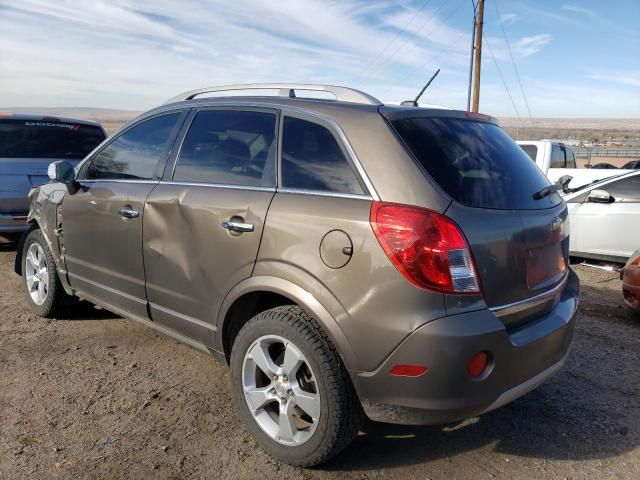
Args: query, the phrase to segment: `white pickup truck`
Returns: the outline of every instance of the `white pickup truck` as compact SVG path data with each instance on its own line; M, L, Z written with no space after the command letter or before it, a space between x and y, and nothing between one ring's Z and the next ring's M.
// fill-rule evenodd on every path
M535 162L538 167L542 170L552 183L556 182L562 175L568 175L572 177L569 187L574 188L588 184L594 181L630 172L633 170L613 169L602 169L578 168L577 166L575 153L571 147L563 143L550 140L540 140L538 141L516 141L521 147Z

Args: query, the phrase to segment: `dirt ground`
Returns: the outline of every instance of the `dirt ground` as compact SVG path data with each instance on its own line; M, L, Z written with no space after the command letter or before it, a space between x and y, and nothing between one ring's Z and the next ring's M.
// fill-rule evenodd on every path
M30 314L23 296L20 278L13 274L14 246L0 246L0 479L44 478L87 479L125 478L150 479L226 478L231 479L333 479L568 478L640 478L640 321L623 308L618 274L581 266L575 267L582 281L582 301L574 346L565 369L532 393L503 408L456 426L419 428L369 424L350 448L322 468L303 470L278 463L259 450L240 423L229 394L227 369L210 357L134 323L85 304L70 319L47 321Z

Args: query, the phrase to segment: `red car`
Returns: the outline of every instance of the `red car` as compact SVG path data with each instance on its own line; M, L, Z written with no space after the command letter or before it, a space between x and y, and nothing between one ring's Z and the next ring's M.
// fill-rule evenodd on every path
M627 262L625 266L621 271L621 278L623 281L623 292L624 300L627 306L634 311L640 313L640 250L636 250Z

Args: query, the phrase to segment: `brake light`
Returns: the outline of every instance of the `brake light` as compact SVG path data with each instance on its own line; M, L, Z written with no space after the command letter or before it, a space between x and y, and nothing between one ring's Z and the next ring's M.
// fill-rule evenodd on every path
M382 202L373 202L370 217L370 222L377 238L388 257L405 278L418 287L445 293L475 294L480 293L480 286L471 252L465 238L457 225L445 216L429 210L412 206Z

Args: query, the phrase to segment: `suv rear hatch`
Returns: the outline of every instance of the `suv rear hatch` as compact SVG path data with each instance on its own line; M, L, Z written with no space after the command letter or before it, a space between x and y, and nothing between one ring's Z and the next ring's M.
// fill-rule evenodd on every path
M462 230L471 248L487 305L500 317L507 327L513 328L550 311L558 300L568 272L568 231L567 208L558 194L554 192L536 200L534 194L549 186L548 180L519 146L489 117L452 111L438 111L419 109L393 109L382 108L381 112L389 121L415 158L437 185L453 200L444 215L455 221Z
M27 194L30 188L48 182L47 169L50 163L57 160L66 160L75 165L105 139L104 131L98 126L63 121L45 117L39 120L30 119L0 118L0 214L21 215L26 214L28 210Z

